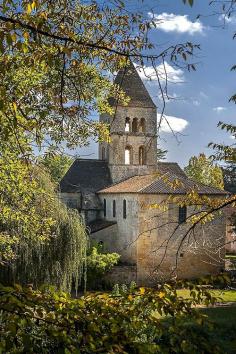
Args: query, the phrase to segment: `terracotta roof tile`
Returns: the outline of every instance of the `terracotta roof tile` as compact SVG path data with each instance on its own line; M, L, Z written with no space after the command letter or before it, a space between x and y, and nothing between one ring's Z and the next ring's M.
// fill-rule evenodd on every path
M184 194L188 192L194 188L199 194L220 195L224 195L228 193L223 190L209 186L204 185L200 183L194 181L186 177L177 176L175 175L171 175L170 173L166 173L164 178L161 177L156 179L155 181L141 191L140 193L145 194ZM173 188L171 184L176 178L179 183L179 187ZM169 179L166 183L165 178Z
M156 176L154 175L146 175L142 176L137 176L131 177L121 182L112 185L99 191L98 193L136 193L140 191L144 188L151 184L156 178Z
M184 194L193 189L195 189L199 194L220 195L224 195L228 192L213 187L204 185L196 182L188 178L182 170L177 163L158 163L158 169L157 173L141 176L135 176L127 179L121 182L110 186L99 191L98 193L130 193L153 194ZM173 182L178 179L179 186L173 187Z

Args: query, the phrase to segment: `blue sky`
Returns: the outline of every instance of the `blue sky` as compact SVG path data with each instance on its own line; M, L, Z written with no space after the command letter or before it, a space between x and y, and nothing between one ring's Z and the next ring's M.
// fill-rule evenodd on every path
M236 18L229 21L224 25L219 15L201 17L196 21L197 14L212 14L216 8L208 7L208 1L195 0L195 4L192 8L183 4L181 0L170 1L164 0L147 0L143 2L136 0L128 0L131 11L133 7L137 8L147 16L151 9L157 18L164 21L155 29L151 30L151 40L156 44L162 44L163 48L173 44L189 41L200 45L201 49L194 61L198 63L196 72L189 72L176 68L167 60L167 66L172 83L168 84L168 91L171 97L176 97L167 103L165 114L170 117L169 121L172 127L178 133L178 142L168 128L163 125L159 143L161 147L168 150L167 161L177 161L181 166L185 166L191 156L201 153L211 154L211 150L206 147L210 141L230 143L234 143L231 137L217 128L218 121L236 123L236 105L229 102L229 97L236 92L235 81L236 72L230 72L230 67L236 63L234 53L236 42L232 38L236 26ZM97 146L93 141L89 147L78 150L81 157L97 158ZM147 88L154 99L158 95L156 82L147 83ZM161 102L155 101L160 109Z

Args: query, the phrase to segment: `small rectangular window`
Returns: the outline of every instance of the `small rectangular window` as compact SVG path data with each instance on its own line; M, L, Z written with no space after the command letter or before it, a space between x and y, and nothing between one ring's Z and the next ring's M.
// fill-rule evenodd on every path
M104 209L104 217L106 217L106 199L104 199L103 207Z
M113 217L116 217L116 202L117 201L113 200Z
M179 224L186 222L187 214L187 207L185 206L181 207L179 207L179 215L178 220Z
M123 200L123 218L126 219L127 215L126 204L126 200Z

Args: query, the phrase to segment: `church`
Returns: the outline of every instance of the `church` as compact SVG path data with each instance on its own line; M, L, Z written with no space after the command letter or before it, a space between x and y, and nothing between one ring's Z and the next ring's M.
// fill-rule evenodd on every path
M111 98L110 103L114 108L115 113L112 117L105 113L100 116L100 121L110 124L110 142L99 142L99 159L76 159L60 182L60 197L69 207L76 208L83 217L89 231L91 242L101 243L106 252L118 252L121 256L120 265L116 266L110 277L113 283L128 283L133 280L140 285L154 285L155 282L173 278L190 279L210 274L216 274L224 268L224 247L226 228L226 222L224 214L220 214L207 224L199 224L189 233L190 225L189 220L196 210L196 206L180 206L173 201L173 196L183 196L192 189L196 190L200 195L206 195L211 198L217 198L225 196L226 192L213 187L197 183L188 178L178 164L173 162L157 162L157 109L133 64L131 63L126 67L118 72L115 81L122 89L130 99L128 105L123 105Z

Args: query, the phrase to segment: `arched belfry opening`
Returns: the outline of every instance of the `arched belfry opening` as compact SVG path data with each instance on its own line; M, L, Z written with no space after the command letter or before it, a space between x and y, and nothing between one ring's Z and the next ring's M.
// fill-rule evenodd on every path
M144 118L141 118L139 126L139 131L145 133L146 131L146 122Z
M125 132L130 132L130 118L126 117L125 124Z
M130 146L126 146L125 149L125 165L131 165L132 163L132 147Z
M157 165L156 155L157 147L157 109L140 77L134 65L130 62L127 66L119 70L114 83L119 86L129 99L129 103L125 104L117 101L117 97L110 97L109 102L114 110L114 117L107 113L102 113L99 120L103 123L110 122L110 138L108 142L99 141L99 158L104 160L104 164L99 164L105 169L107 166L112 182L116 182L133 176L140 176L155 172ZM117 201L117 214L120 207ZM104 145L105 152L101 150ZM110 206L112 211L112 203Z
M132 132L137 132L138 130L138 119L136 118L134 118L132 122Z
M145 148L144 146L140 146L139 149L139 165L145 165L146 163Z

